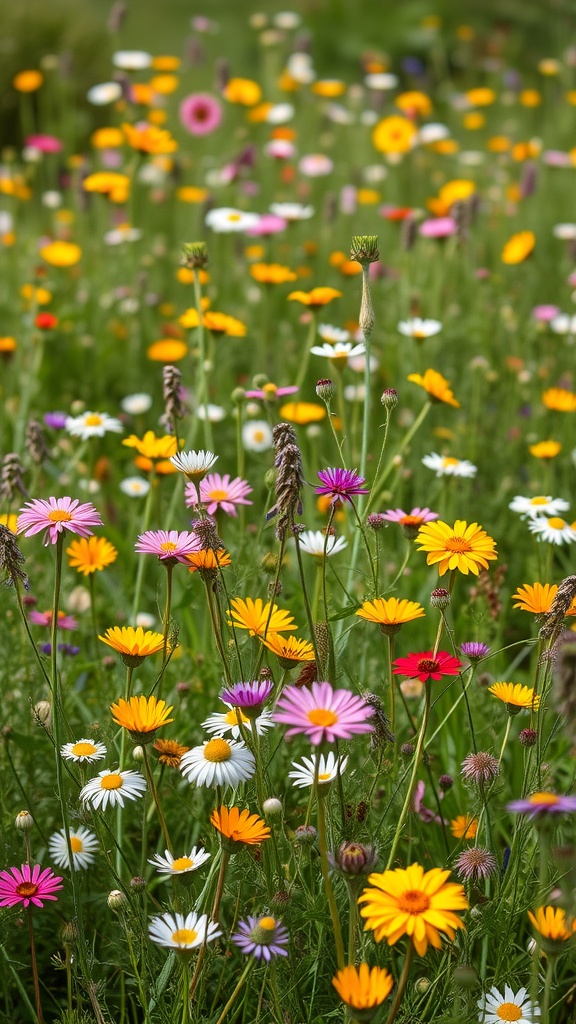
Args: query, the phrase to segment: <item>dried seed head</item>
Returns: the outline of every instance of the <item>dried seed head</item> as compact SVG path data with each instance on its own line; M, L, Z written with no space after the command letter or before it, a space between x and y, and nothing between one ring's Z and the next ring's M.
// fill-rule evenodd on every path
M25 442L26 448L32 460L36 465L40 465L48 459L49 453L46 443L44 431L38 420L30 419L27 424L25 434Z
M390 721L384 711L381 699L377 695L370 692L364 692L362 695L363 700L373 709L369 721L372 725L374 730L371 736L371 748L376 749L386 743L393 743L395 738L389 727Z
M165 410L163 415L160 420L169 433L176 433L176 428L175 423L186 415L186 411L183 399L182 375L179 369L171 365L165 365L162 372L163 386L163 397L165 405Z
M9 506L19 499L21 495L28 495L23 482L24 467L17 453L9 453L4 456L0 470L0 502Z
M9 586L17 586L21 581L27 591L29 587L28 576L22 571L21 566L24 562L25 558L18 545L16 536L5 524L0 524L0 571L3 575L2 582Z
M276 478L275 483L276 503L266 514L267 520L277 517L276 536L279 540L283 540L287 530L294 526L294 516L302 514L301 492L304 482L301 454L294 429L290 424L282 422L273 427L273 440L275 451Z
M566 613L576 593L576 574L565 578L560 584L549 611L542 616L543 624L539 632L539 638L550 640L550 647L554 644L562 630Z

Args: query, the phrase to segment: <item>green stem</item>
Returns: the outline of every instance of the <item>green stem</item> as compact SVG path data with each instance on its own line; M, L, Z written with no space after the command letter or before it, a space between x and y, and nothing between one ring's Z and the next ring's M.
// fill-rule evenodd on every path
M187 957L184 957L182 961L182 972L183 984L182 997L183 1001L182 1024L189 1024L190 1018L190 994L189 971L189 965Z
M400 443L395 455L388 463L388 464L379 480L375 480L372 489L372 494L379 498L385 482L397 463L397 457L402 454L420 427L431 407L432 403L428 401L424 405L415 421L409 429Z
M406 988L414 954L414 947L412 941L410 941L402 971L398 984L394 1001L385 1024L392 1024L400 1007Z
M138 613L142 587L145 559L141 555L138 564L136 580L130 621L132 625L136 625L136 618ZM146 532L150 523L152 508L155 485L155 473L153 468L150 473L150 489L147 496L142 525L142 532Z
M29 905L27 913L31 956L31 963L35 998L36 1012L38 1020L38 1024L42 1024L43 1019L39 981L33 925L32 914L32 907Z
M325 892L327 899L333 927L336 950L336 957L338 968L341 969L345 964L345 956L338 910L335 899L330 875L327 851L327 842L324 797L318 784L319 757L316 753L314 789L316 793L317 811L318 846L320 854L321 869Z
M254 965L255 961L252 957L248 961L240 978L216 1023L217 1024L221 1024L234 1004L239 994L242 989L250 971Z
M166 665L168 650L168 637L170 620L172 593L172 588L174 564L169 559L166 563L167 579L166 598L164 614L163 645L163 655L161 673L162 674ZM160 695L160 686L158 689L158 698Z
M311 315L310 327L305 344L305 351L301 359L299 372L296 381L296 386L300 389L305 381L311 350L314 343L316 332L316 313L312 310Z
M425 708L416 748L414 755L414 762L410 780L404 803L397 825L392 845L386 867L386 871L390 869L393 862L402 831L408 814L413 793L416 781L416 777L424 743L425 734L429 716L430 708L430 688L429 683L425 683Z
M212 428L208 415L208 382L206 370L206 351L202 304L201 286L198 271L194 272L194 283L195 305L198 318L198 337L199 351L198 364L199 374L198 405L204 405L204 417L203 421L205 446L208 450L213 451ZM196 415L192 417L192 428L194 428Z
M165 820L154 781L150 764L147 746L145 744L143 747L145 770L148 782L156 808L162 832L167 849L172 853L173 849Z

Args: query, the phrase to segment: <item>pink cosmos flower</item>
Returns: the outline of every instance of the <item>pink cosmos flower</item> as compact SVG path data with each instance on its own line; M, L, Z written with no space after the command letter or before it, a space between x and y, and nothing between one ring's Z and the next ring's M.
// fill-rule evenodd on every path
M363 477L359 476L355 470L348 470L337 467L319 471L317 474L323 486L315 488L315 494L330 496L332 505L338 500L351 502L352 495L369 493L369 489L359 486L365 482Z
M21 904L26 909L30 903L42 909L44 900L55 901L59 898L53 894L61 888L63 880L61 876L56 876L50 868L42 869L40 865L31 866L23 863L20 868L12 867L6 871L0 871L0 906L12 907Z
M221 105L216 98L207 93L194 93L185 98L180 104L179 113L180 121L184 128L192 135L199 136L210 134L218 128L222 119L222 110Z
M32 624L50 627L52 622L52 609L42 612L36 610L30 611L29 620ZM71 616L67 615L59 609L58 614L58 629L73 630L77 628L78 624L76 620Z
M456 221L451 217L441 217L437 218L428 218L422 222L419 228L419 233L424 237L436 239L442 239L455 234L457 229Z
M382 514L382 518L388 521L398 523L401 525L419 526L427 522L433 521L439 518L439 514L433 512L427 507L423 508L415 507L408 513L401 509L389 510Z
M161 561L174 563L189 564L186 555L201 550L202 544L201 540L195 532L182 531L184 532L160 530L156 531L147 531L139 536L134 549L139 553L147 553L157 555Z
M26 137L25 142L26 146L36 149L45 154L52 154L60 152L63 147L62 143L57 137L46 134L34 134Z
M373 709L360 697L344 689L334 690L329 682L313 682L311 688L292 686L286 687L276 705L281 710L274 713L273 717L276 722L289 725L286 736L304 733L314 746L325 740L332 742L336 739L350 739L354 734L372 732L374 727L368 721L373 714Z
M189 483L185 490L185 498L187 507L196 507L201 502L206 505L209 515L213 515L219 507L229 515L237 517L236 505L253 505L246 497L253 490L247 482L238 476L232 480L229 474L221 475L217 473L207 475L200 483L200 498L198 498L198 491L194 483Z
M263 401L269 401L281 398L287 395L293 394L299 391L299 387L295 385L293 386L278 387L271 383L267 383L263 389L258 389L246 391L246 397Z
M67 497L57 498L52 496L48 499L34 499L26 503L20 512L17 523L17 532L29 537L45 530L44 545L55 544L65 529L82 537L90 537L93 532L89 527L103 525L100 515L91 503L80 504L78 499Z
M539 322L548 323L554 319L560 312L559 307L551 304L541 304L534 307L531 312L532 318Z
M283 217L270 213L261 215L258 222L254 226L247 229L246 234L254 237L272 235L282 231L288 226L288 220Z

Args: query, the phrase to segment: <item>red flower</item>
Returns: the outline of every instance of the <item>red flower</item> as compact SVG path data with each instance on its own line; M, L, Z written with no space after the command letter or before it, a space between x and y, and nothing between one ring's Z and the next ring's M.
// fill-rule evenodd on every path
M47 312L42 312L37 314L35 321L35 326L42 330L49 330L55 328L58 323L58 319L54 314Z
M393 673L411 678L418 678L421 682L425 682L429 679L438 680L444 675L457 675L463 665L458 659L447 652L439 651L434 655L432 650L419 653L411 653L407 657L395 659Z

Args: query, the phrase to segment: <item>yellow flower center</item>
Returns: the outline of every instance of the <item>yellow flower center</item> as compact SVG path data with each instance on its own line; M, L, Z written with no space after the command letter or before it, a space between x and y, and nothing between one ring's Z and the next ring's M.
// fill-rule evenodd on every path
M262 390L265 394L275 395L277 391L277 386L272 383L268 383L263 385Z
M327 772L329 773L320 773L318 776L318 780L319 782L323 782L330 779L331 775L331 773Z
M259 924L260 927L266 930L273 930L276 926L276 922L274 918L270 916L267 916L260 919Z
M122 776L117 773L112 773L101 778L101 788L105 790L113 790L121 788L123 783Z
M203 753L205 759L211 762L221 762L226 761L231 757L232 749L229 743L225 740L221 738L214 738L207 743Z
M442 461L442 467L454 466L458 465L459 461L457 458L445 456Z
M555 794L547 793L536 793L529 797L529 802L536 805L546 804L552 806L558 804L559 798Z
M253 441L257 443L261 443L264 439L265 435L263 431L259 429L254 429L252 436Z
M76 836L72 836L70 839L70 846L73 853L78 853L82 852L83 848L83 843L80 838Z
M222 489L215 489L210 492L207 495L208 498L214 501L221 501L226 499L228 495L228 492Z
M233 213L228 215L227 220L232 222L236 222L240 220L241 216L237 213Z
M447 539L445 542L446 549L451 551L460 553L465 552L469 552L471 549L469 542L463 538L459 537L453 537Z
M398 897L398 908L405 913L412 914L420 914L425 912L430 907L430 900L427 894L419 890L407 890Z
M165 541L160 544L160 549L164 552L172 552L176 550L177 546L176 542L169 541Z
M198 934L195 930L183 928L184 929L179 929L172 933L171 939L175 946L189 946L194 942Z
M338 716L333 711L326 709L320 708L311 710L307 715L308 719L312 725L324 727L328 727L334 724L338 721Z
M16 886L15 890L18 895L27 898L31 898L36 894L38 890L38 886L31 882L22 882Z
M566 525L566 521L561 518L557 517L552 517L547 520L548 525L551 529L558 530L562 530Z
M52 522L67 522L71 521L73 517L70 512L58 509L54 509L49 512L47 518Z
M531 505L543 505L548 503L548 498L544 496L536 496L531 499L530 502Z
M192 867L194 863L190 858L186 857L181 857L174 860L172 864L172 869L175 871L184 871Z
M514 1003L506 1002L501 1004L496 1011L496 1014L498 1018L504 1021L517 1021L521 1019L523 1010Z
M85 756L89 756L97 752L97 749L95 745L87 742L80 742L73 745L72 750L72 755L79 757Z
M247 718L239 708L234 708L225 714L225 721L227 725L238 725L239 719L242 724L250 723L248 722L251 721Z
M84 422L85 426L98 426L102 424L102 418L97 414L91 414L85 418Z

